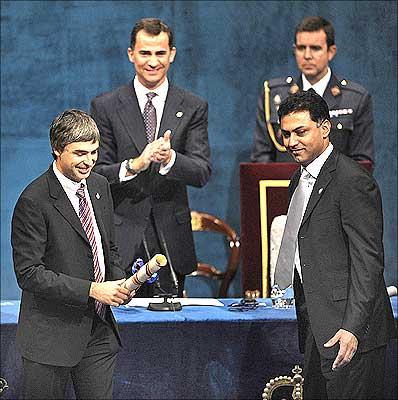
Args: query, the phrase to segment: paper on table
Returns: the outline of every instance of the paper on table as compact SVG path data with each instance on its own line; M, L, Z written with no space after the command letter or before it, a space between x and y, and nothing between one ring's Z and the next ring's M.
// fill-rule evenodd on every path
M171 298L173 299L168 299L169 303L171 301L180 302L182 306L211 306L222 307L225 305L218 300L213 298ZM164 298L134 298L125 306L130 307L147 307L151 303L162 303Z

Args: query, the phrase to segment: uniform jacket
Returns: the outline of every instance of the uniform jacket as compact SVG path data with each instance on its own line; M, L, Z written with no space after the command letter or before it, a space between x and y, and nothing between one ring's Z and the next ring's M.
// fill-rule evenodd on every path
M12 220L12 239L14 266L18 283L22 290L21 305L17 330L17 347L23 357L39 363L70 367L78 363L82 357L90 336L94 315L94 299L89 297L90 283L95 281L91 248L78 216L50 166L46 172L31 183L22 193L16 205ZM103 177L92 172L87 181L87 185L102 240L106 270L105 280L112 280L124 278L125 274L119 267L120 260L114 241L112 201L109 185ZM111 313L110 322L117 333L115 322Z
M336 149L348 156L358 161L367 160L374 162L373 123L372 101L369 93L357 83L340 78L333 73L323 96L329 107L332 127L331 128L330 139ZM292 159L287 152L279 151L270 137L265 119L264 108L264 89L258 100L254 138L251 158L252 162L292 162ZM279 130L277 110L280 103L290 94L302 89L302 81L301 76L296 81L291 77L273 79L269 81L270 93L270 120L277 139Z
M91 102L91 113L99 128L101 136L101 144L96 171L106 176L111 185L115 209L116 238L123 260L123 267L127 270L136 257L145 255L136 253L142 242L145 229L152 213L158 231L162 232L175 270L182 274L188 274L196 268L196 260L190 218L190 212L187 194L187 186L201 187L206 184L210 176L210 152L207 133L208 107L206 102L188 92L170 84L158 136L162 136L167 129L172 131L171 145L176 153L175 163L167 175L159 175L159 164L152 163L149 169L140 173L132 180L120 183L119 178L120 164L125 160L139 156L147 144L143 119L133 85L129 84L121 87L112 92L100 95Z
M394 330L394 321L383 275L384 268L383 237L383 223L381 199L378 186L370 174L354 161L334 149L322 168L315 184L304 215L298 235L298 241L303 280L305 302L309 317L309 321L319 352L328 358L333 358L337 355L338 345L328 350L322 346L341 328L347 330L354 334L359 340L358 351L367 351L387 343ZM305 322L300 311L304 299L296 298L299 327L300 348L304 350ZM298 183L300 170L293 177L289 189L291 196Z

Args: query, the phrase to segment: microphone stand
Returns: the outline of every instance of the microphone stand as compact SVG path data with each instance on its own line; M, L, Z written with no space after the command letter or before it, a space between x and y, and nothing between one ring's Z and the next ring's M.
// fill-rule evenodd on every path
M179 311L183 308L180 302L169 301L166 299L172 299L176 295L166 293L160 285L158 281L158 288L164 293L159 296L163 298L163 303L149 303L147 309L153 311ZM170 272L173 283L174 289L178 294L178 282L171 260L167 245L162 230L158 229L159 238L161 246L164 250L166 257L168 261ZM147 252L147 246L144 240L144 246Z

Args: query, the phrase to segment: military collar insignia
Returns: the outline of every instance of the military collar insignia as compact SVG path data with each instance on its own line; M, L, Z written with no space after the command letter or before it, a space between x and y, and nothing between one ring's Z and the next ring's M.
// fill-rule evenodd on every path
M290 87L289 92L290 94L294 94L296 93L300 90L298 85L295 83Z
M333 96L335 97L341 94L341 92L340 88L336 85L334 86L330 89Z

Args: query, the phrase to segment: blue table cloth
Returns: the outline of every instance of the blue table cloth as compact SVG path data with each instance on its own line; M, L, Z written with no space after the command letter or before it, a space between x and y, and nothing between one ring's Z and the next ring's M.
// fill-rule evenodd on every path
M273 309L269 299L258 299L263 305L252 311L229 311L227 306L240 299L220 299L225 307L193 306L184 306L182 311L174 312L157 312L149 311L144 308L131 308L121 307L113 309L120 331L123 343L118 359L115 376L114 399L260 399L264 386L269 379L281 375L291 375L291 370L295 364L303 365L302 355L298 352L297 327L294 309ZM10 389L3 394L5 399L20 399L21 361L15 350L15 334L19 305L19 301L1 301L1 376L7 379ZM396 371L397 373L397 340L391 342L387 354L386 398L397 398ZM391 299L395 318L397 318L397 297ZM74 398L73 390L68 388L70 397Z

